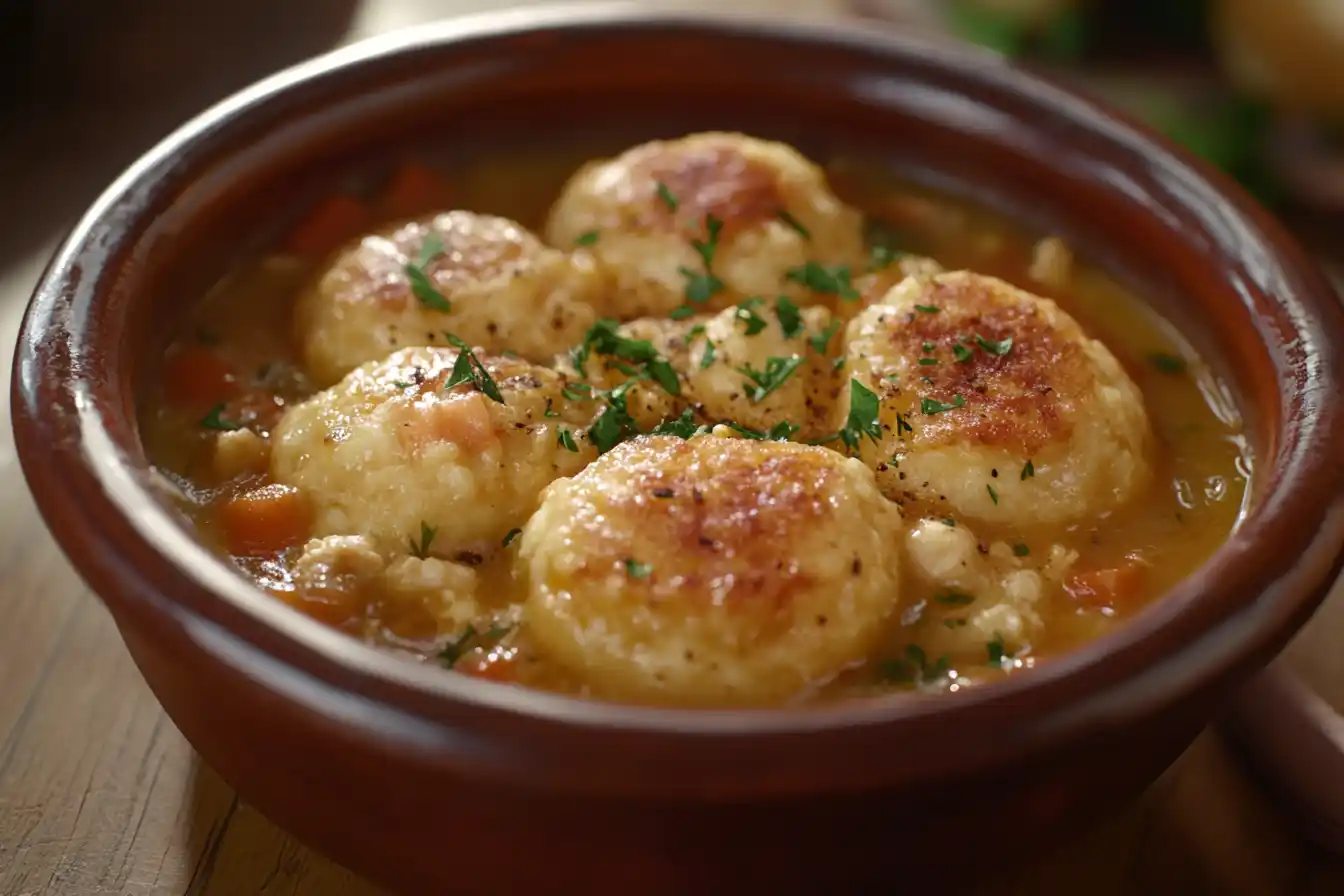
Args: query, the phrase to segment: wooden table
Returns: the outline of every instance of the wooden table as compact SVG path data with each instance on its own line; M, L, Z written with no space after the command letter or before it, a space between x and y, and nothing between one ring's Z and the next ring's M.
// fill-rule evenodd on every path
M0 431L0 764L0 896L91 896L95 894L360 896L378 890L294 842L246 805L198 758L158 707L126 653L107 613L76 577L38 520L15 460L9 426ZM1217 734L1208 731L1141 800L1074 840L1041 844L1042 857L1029 868L1004 872L991 891L1001 894L1321 894L1344 894L1344 866L1303 843ZM127 97L121 104L84 101L67 85L52 89L18 125L0 133L0 168L6 175L8 225L0 230L0 344L11 346L26 296L61 228L103 182L171 122L257 73L234 71L209 85L159 91L152 105ZM383 0L363 5L307 2L304 34L363 35L447 11L496 5L488 0ZM828 7L826 0L755 0L759 5ZM249 42L247 57L272 67L278 60ZM0 393L8 399L8 363L0 371ZM289 56L313 52L321 46L288 46ZM190 23L170 22L160 27L191 30ZM91 132L97 134L99 153L90 156Z

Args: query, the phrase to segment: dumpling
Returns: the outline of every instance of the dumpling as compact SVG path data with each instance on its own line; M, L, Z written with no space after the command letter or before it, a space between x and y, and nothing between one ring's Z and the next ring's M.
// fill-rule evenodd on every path
M528 586L522 616L539 653L580 677L594 696L669 704L730 705L798 697L867 657L899 610L900 511L877 492L871 472L858 461L825 449L790 443L705 436L684 440L673 437L642 437L617 447L575 477L554 483L524 530L517 559L520 577Z
M1150 477L1151 429L1140 392L1105 345L1091 338L1057 305L994 278L964 271L906 279L850 323L846 332L847 369L856 383L842 393L836 421L858 435L861 456L875 469L884 494L941 515L949 511L976 520L1020 526L1065 522L1102 515L1135 496Z
M780 427L800 442L825 435L841 380L829 355L829 347L840 343L830 310L822 307L800 308L783 296L772 302L749 300L712 316L677 320L644 318L613 328L614 338L594 342L633 354L632 343L646 343L676 374L678 394L673 395L617 354L605 354L596 348L585 355L584 371L587 381L607 390L635 375L646 377L628 387L630 412L646 430L690 408L697 423L727 423L762 434Z
M535 509L541 490L555 479L575 473L596 455L583 429L592 413L566 399L563 375L524 361L468 355L446 348L407 349L353 371L342 382L289 409L272 435L271 473L275 481L300 488L315 510L314 537L333 535L364 536L376 550L472 561L491 554L511 529L522 525ZM482 366L499 401L470 381L447 387L456 366L460 371L469 362Z
M508 219L462 211L451 211L367 237L342 253L300 297L295 310L298 337L309 373L318 384L332 384L358 365L383 358L398 348L446 343L445 331L494 353L510 352L540 363L578 341L597 318L593 307L602 300L607 282L586 252L565 253L546 246L524 228Z
M549 243L562 248L582 244L589 248L617 283L604 313L622 320L646 316L662 317L688 302L699 309L718 310L748 297L786 295L800 302L826 301L840 290L850 291L849 278L865 262L861 215L834 196L822 171L789 146L737 134L716 132L642 144L613 159L590 163L572 177L551 209L545 233Z

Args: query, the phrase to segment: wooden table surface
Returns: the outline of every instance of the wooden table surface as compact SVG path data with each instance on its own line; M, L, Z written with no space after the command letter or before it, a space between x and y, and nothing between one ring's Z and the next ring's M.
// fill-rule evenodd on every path
M344 896L378 893L375 888L299 845L245 804L200 760L162 712L127 655L108 615L71 570L38 519L16 463L9 426L0 431L0 775L0 896L145 896L166 894ZM1044 844L1030 867L1003 871L992 892L1034 894L1344 894L1344 865L1304 843L1219 735L1209 730L1138 802L1072 839ZM0 134L0 171L6 175L8 225L0 230L0 344L11 346L29 289L64 226L103 183L159 133L207 100L256 76L259 71L233 68L207 82L182 78L182 89L159 87L152 104L126 93L118 102L91 99L70 84L56 83ZM246 58L263 70L345 40L440 14L498 4L485 0L378 0L366 4L295 0L291 26L268 17L270 36L301 33L309 43L285 38L274 48L243 30L238 0L230 23L201 24L192 13L168 13L153 25L161 41L189 41L202 30L214 41L247 48ZM756 0L761 6L827 7L825 0ZM8 397L9 365L0 372L1 395Z

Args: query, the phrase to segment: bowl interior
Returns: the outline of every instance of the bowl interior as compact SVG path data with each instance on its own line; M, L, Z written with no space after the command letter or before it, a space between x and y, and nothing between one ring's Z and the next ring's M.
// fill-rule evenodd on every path
M78 446L69 457L37 458L37 435L26 436L25 461L40 493L57 489L113 505L116 511L70 539L118 556L149 591L172 594L174 603L339 687L440 719L472 707L485 727L519 713L565 726L724 735L879 726L898 720L946 733L949 725L1010 723L1028 698L1043 718L1067 709L1076 723L1098 722L1107 712L1140 713L1158 697L1188 690L1222 669L1277 648L1310 609L1307 586L1331 571L1342 533L1333 495L1340 473L1306 447L1339 445L1339 360L1330 342L1344 332L1326 286L1277 227L1235 188L1167 145L1089 103L1019 72L997 56L832 26L773 24L663 14L615 17L600 11L501 16L446 24L372 42L288 71L228 101L185 127L119 180L75 231L40 289L24 331L16 383L24 411L52 443ZM259 594L201 548L152 492L135 427L134 394L181 306L199 296L303 199L415 147L439 147L449 153L602 134L619 144L714 127L792 141L807 153L843 148L889 160L898 170L1012 212L1039 230L1061 234L1152 301L1234 388L1256 459L1247 520L1210 564L1115 635L1031 672L950 700L916 698L822 708L726 714L598 706L423 670L353 644ZM1007 752L1046 732L1025 727L994 747ZM954 761L930 750L931 765ZM1079 697L1106 695L1084 708Z

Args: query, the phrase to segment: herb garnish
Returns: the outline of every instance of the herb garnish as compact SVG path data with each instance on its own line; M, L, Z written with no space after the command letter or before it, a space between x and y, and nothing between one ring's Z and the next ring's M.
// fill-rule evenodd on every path
M923 313L934 314L939 313L941 309L937 306L916 304L913 306L916 311Z
M1030 553L1030 549L1025 543L1018 543L1013 546L1013 554L1017 557L1027 557Z
M1003 667L1011 662L1013 658L1007 651L1001 635L996 634L994 639L986 643L988 664L992 666Z
M411 554L419 559L423 560L428 558L430 547L437 535L437 527L430 526L422 520L420 526L420 539L418 544L412 537L408 542Z
M907 417L901 413L897 413L896 418L896 432L898 437L905 433L913 433L914 429L909 422Z
M220 403L211 408L209 412L199 421L199 425L204 428L220 431L233 431L243 428L243 423L222 418L221 414L225 407L225 403Z
M870 248L869 261L869 271L874 272L886 269L893 263L906 255L906 253L881 244L875 244Z
M966 402L964 396L959 394L955 395L952 403L944 403L934 399L926 397L921 399L921 411L926 415L933 415L954 409L960 408L964 406Z
M408 262L404 267L404 272L411 286L412 292L422 305L432 310L446 312L451 310L451 303L437 288L428 273L427 268L433 260L444 252L444 245L439 235L431 231L422 241L419 256L415 263Z
M761 431L748 428L734 422L729 421L721 424L749 439L760 441L787 441L798 431L799 427L786 421L781 421L775 424L767 431Z
M993 503L996 507L999 503L999 497L997 492L992 485L988 484L986 486L987 492Z
M803 327L803 320L798 306L785 296L779 296L776 301L775 309L784 337L790 339L798 335Z
M933 366L939 363L937 359L933 357L923 357L918 360L918 364L921 366Z
M777 216L780 221L795 231L806 240L810 240L811 236L810 231L789 212L783 209Z
M522 533L522 528L514 528L509 530L504 537L502 542L502 546L507 547Z
M627 439L639 434L638 426L628 412L626 392L639 380L630 380L604 394L607 405L587 431L589 438L597 448L599 453L604 453Z
M441 650L438 657L445 667L451 669L467 651L469 644L478 633L472 624L468 624L461 635L457 638L447 643Z
M934 596L934 600L939 603L950 605L962 606L971 604L975 601L975 597L971 595L956 591L948 591L939 593Z
M939 680L947 676L950 670L950 661L945 655L930 663L924 650L917 645L911 644L906 646L903 658L889 660L880 664L879 671L883 678L895 682L924 684Z
M591 230L582 234L575 239L575 245L582 247L590 246L597 242L599 235L599 231L595 230Z
M985 340L982 336L976 335L975 339L980 348L988 353L998 356L1002 356L1008 353L1011 349L1013 345L1013 338L1010 336L998 341Z
M809 345L819 354L825 354L827 348L831 339L839 328L840 324L840 320L833 320L824 330L810 337L809 338Z
M702 370L706 369L714 363L716 356L716 344L711 340L706 337L706 345L700 361L699 368Z
M450 389L462 383L470 383L479 391L494 401L501 404L506 403L497 385L485 367L476 357L468 344L454 334L445 332L444 334L448 342L460 351L444 389Z
M546 402L546 406L543 412L543 416L547 418L558 418L559 414L553 409L553 399L548 398Z
M953 353L955 361L959 363L970 361L973 357L972 351L959 341L953 345Z
M695 423L693 410L687 407L679 417L671 420L663 420L650 431L650 435L657 435L672 436L688 440L694 436L704 434L710 431L711 427Z
M632 578L637 579L643 579L648 577L651 573L653 568L651 564L641 563L632 558L626 558L624 562L627 574Z
M687 280L684 293L687 300L693 303L702 303L725 288L723 281L713 274L712 267L722 225L721 221L710 214L705 219L706 236L705 240L693 239L690 243L702 260L704 271L699 273L683 266L678 270Z
M672 396L680 396L680 385L675 371L648 340L636 340L622 336L618 331L619 323L610 319L603 319L596 322L589 330L580 346L573 350L571 357L576 369L582 374L592 353L611 356L643 366L648 375Z
M768 357L764 371L759 371L746 364L736 369L748 378L747 388L749 401L758 402L781 386L796 370L802 362L802 356L794 355L788 358L780 357Z
M697 311L689 305L681 305L669 312L669 318L673 320L682 320L693 316Z
M880 440L882 431L878 420L880 405L877 395L856 379L851 379L850 407L845 426L837 433L817 440L816 444L824 444L838 439L851 451L857 450L864 436L876 442Z
M852 286L850 269L846 264L829 267L814 261L808 261L802 266L789 269L785 275L787 280L798 283L817 293L836 295L845 300L857 300L860 296L859 292Z
M737 305L735 316L737 320L742 321L745 325L745 335L754 336L766 328L768 322L753 310L764 303L762 298L753 297L744 300Z
M1020 474L1020 480L1024 481L1035 476L1035 469L1032 460L1028 459L1025 463Z
M572 452L578 452L578 448L575 442L571 431L567 429L562 428L558 431L557 442L558 445Z
M1167 353L1157 352L1149 355L1148 360L1158 371L1166 374L1177 375L1183 373L1187 370L1187 362L1181 357Z
M676 212L679 207L679 202L675 195L669 189L666 184L661 181L656 181L656 187L657 195L671 212Z

